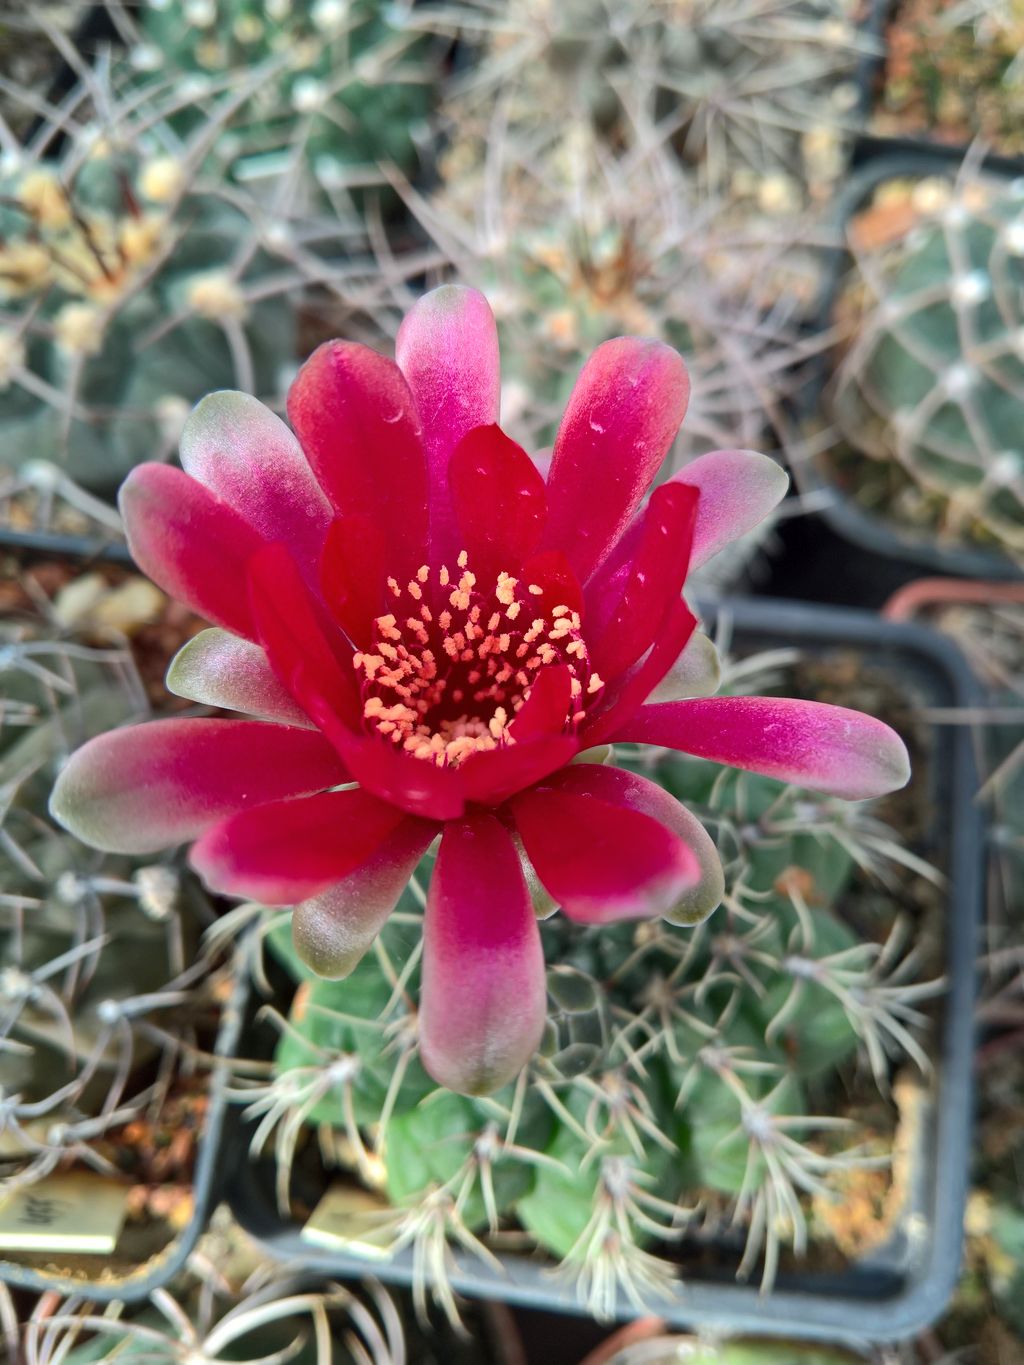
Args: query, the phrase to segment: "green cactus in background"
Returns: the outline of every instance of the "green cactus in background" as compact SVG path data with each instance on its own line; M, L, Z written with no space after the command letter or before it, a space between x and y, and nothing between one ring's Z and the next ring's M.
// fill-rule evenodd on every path
M72 749L107 728L143 717L147 709L144 691L126 644L78 640L56 625L27 615L0 619L0 690L4 697L0 742L0 1005L0 1191L43 1178L57 1166L75 1161L110 1170L107 1133L146 1114L154 1121L174 1083L191 1067L191 1052L200 1037L207 1047L217 990L207 962L195 960L199 932L213 915L203 895L172 863L100 854L54 826L46 808L55 774ZM133 1159L126 1144L115 1155L129 1167Z
M391 163L409 173L417 162L417 132L424 127L436 94L438 45L407 27L407 5L381 5L375 0L181 0L145 0L136 10L131 54L136 65L165 76L192 75L201 102L204 78L219 79L255 68L266 72L232 129L232 170L241 183L275 175L299 157L312 183L329 194L384 181L378 166ZM178 126L190 127L196 116L183 111L176 119Z
M901 519L936 524L945 537L988 544L1019 560L1024 553L1024 190L1019 182L977 181L969 176L908 234L884 247L859 254L858 273L868 296L854 337L836 378L832 411L846 439L857 452L898 466L904 477L897 508Z
M778 0L758 7L756 24L745 6L712 0L637 0L566 3L532 0L497 11L487 0L465 0L411 11L410 22L458 38L473 54L453 83L446 110L453 126L464 131L489 121L496 102L506 125L539 148L570 124L587 126L614 148L639 116L662 126L707 189L746 199L756 196L769 211L786 214L803 203L807 193L820 194L841 174L843 136L854 127L856 90L853 78L859 55L872 45L857 32L855 7L843 0Z
M309 1127L344 1136L345 1162L385 1194L393 1210L366 1237L394 1247L411 1244L450 1314L456 1309L444 1273L449 1242L489 1256L484 1238L513 1221L559 1262L592 1312L607 1315L619 1293L648 1308L667 1292L676 1272L664 1249L703 1221L745 1229L746 1245L736 1273L771 1285L783 1246L805 1251L814 1215L807 1203L832 1199L837 1178L886 1167L888 1152L832 1109L838 1070L862 1054L885 1096L894 1059L909 1058L927 1072L921 1004L942 990L942 982L922 980L922 951L906 953L904 928L890 918L857 933L842 915L857 866L880 867L889 856L923 869L867 811L674 754L644 769L716 829L728 876L724 905L707 922L691 928L659 922L580 927L540 905L550 1000L549 1026L540 1053L516 1084L485 1100L452 1094L433 1085L416 1056L416 999L425 865L372 949L344 981L317 980L293 955L286 911L266 919L268 943L297 984L288 1017L269 1011L279 1033L271 1082L238 1090L256 1124L252 1150L276 1153L279 1203L288 1208L291 1172Z
M43 128L9 160L0 201L0 415L6 435L4 462L14 469L38 460L52 461L85 489L110 494L136 462L171 457L186 413L198 398L217 387L241 388L278 403L297 366L296 299L300 291L329 277L343 227L293 218L288 199L261 205L223 181L218 148L245 89L229 90L185 142L170 127L175 113L188 104L187 93L153 88L144 100L124 66L98 58L69 96L70 109L47 107Z

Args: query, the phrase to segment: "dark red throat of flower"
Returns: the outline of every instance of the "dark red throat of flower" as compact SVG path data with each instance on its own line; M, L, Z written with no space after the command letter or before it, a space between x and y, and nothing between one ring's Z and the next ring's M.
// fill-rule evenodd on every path
M501 571L493 584L479 582L462 550L453 569L423 565L404 587L392 577L387 580L394 610L375 619L372 649L356 653L353 661L360 676L365 722L397 746L439 766L456 766L472 754L516 743L517 718L529 697L541 669L564 664L570 673L570 696L563 729L573 729L583 719L587 703L601 692L603 680L591 669L578 612L563 604L549 606L544 589Z

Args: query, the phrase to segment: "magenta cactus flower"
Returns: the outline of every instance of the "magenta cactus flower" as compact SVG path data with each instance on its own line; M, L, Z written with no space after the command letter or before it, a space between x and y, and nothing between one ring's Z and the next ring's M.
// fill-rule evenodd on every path
M714 844L694 816L655 783L603 763L604 746L621 741L658 744L855 800L899 788L910 774L905 746L885 724L852 710L793 699L714 697L713 650L681 595L687 572L758 523L782 497L787 479L771 460L749 451L713 451L645 496L683 419L690 387L681 357L661 343L622 337L601 345L583 368L558 432L547 472L498 427L499 361L494 318L480 293L448 285L422 298L401 325L395 361L344 340L323 344L302 369L288 397L292 429L249 395L213 393L189 417L178 469L150 463L133 471L120 500L134 558L157 583L215 624L182 648L167 676L173 692L248 719L162 719L100 736L75 753L55 784L53 812L70 830L96 847L138 854L193 840L191 863L214 891L294 908L296 950L321 975L344 977L369 947L426 849L442 836L425 914L420 1029L423 1064L440 1083L466 1093L488 1092L514 1078L538 1045L545 1019L545 966L529 884L536 878L566 915L588 924L650 915L696 924L719 904L724 882Z

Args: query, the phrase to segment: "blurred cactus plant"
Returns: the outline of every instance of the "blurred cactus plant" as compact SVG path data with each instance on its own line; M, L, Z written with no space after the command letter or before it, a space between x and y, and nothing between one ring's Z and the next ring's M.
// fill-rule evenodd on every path
M0 620L0 852L0 1086L0 1191L37 1181L59 1167L78 1162L105 1172L133 1165L124 1125L160 1113L178 1077L193 1069L197 1042L216 1007L217 987L205 961L195 961L197 935L211 915L205 900L171 863L103 856L52 825L46 811L48 792L65 757L83 738L146 714L146 696L126 644L73 638L54 621L11 613ZM119 1149L108 1140L115 1129L123 1134Z
M332 196L357 187L383 183L379 163L391 163L411 172L417 157L417 129L424 129L435 97L438 76L437 45L406 25L410 0L384 6L373 0L146 0L129 12L135 17L130 27L125 9L117 4L116 16L129 41L133 63L147 72L175 78L191 76L201 105L208 78L240 77L253 68L266 73L231 130L232 170L240 182L273 176L299 155L309 183ZM184 110L174 119L176 126L193 127L198 114Z
M858 57L872 46L856 29L855 8L844 0L772 0L752 13L747 5L716 0L669 0L560 4L539 0L501 9L483 0L414 9L411 21L459 37L474 53L455 83L448 109L455 124L465 128L499 102L510 125L538 144L557 137L569 122L585 124L613 146L637 110L669 129L685 160L696 166L704 188L744 198L759 197L764 208L786 214L803 201L806 187L833 183L841 162L841 139L854 126L857 89L853 79Z
M323 243L336 250L339 226L292 220L287 185L281 185L275 202L258 204L223 179L223 143L233 117L256 82L250 75L221 91L184 140L173 129L176 114L195 107L186 89L155 82L140 90L123 62L104 53L89 64L75 54L77 80L58 105L18 91L39 116L35 131L6 148L0 202L0 415L6 434L4 461L13 470L47 460L87 491L109 493L141 459L170 456L190 406L212 388L228 386L261 393L273 401L283 392L295 369L295 297L304 285L323 281L332 273Z
M402 1322L394 1303L379 1285L370 1281L359 1294L338 1284L312 1286L295 1277L257 1268L237 1289L227 1282L220 1268L201 1255L195 1257L192 1273L170 1290L158 1289L141 1308L114 1302L103 1309L80 1298L59 1299L52 1295L41 1299L20 1331L25 1358L39 1365L96 1365L127 1360L203 1363L293 1361L300 1365L349 1365L399 1365L406 1360Z
M948 540L985 544L1019 560L1024 556L1024 265L1024 190L1019 182L980 181L967 172L932 213L923 215L912 231L880 248L857 252L858 285L867 293L853 339L836 378L833 407L841 432L854 449L874 459L899 465L905 489L895 508L901 519L935 524Z
M926 1002L942 992L943 982L927 978L925 946L908 947L905 923L881 916L865 936L841 912L859 868L886 878L893 866L934 877L865 806L852 806L694 759L656 753L640 769L699 814L713 831L727 869L724 908L694 930L660 921L580 927L538 902L548 973L549 1018L542 1051L515 1084L489 1098L473 1099L435 1086L417 1057L417 1013L422 911L429 856L372 950L344 981L322 980L301 964L290 943L287 912L265 912L264 939L293 975L297 989L287 1017L268 1010L279 1036L270 1080L238 1080L236 1094L255 1123L253 1151L276 1154L279 1203L287 1209L292 1168L309 1128L318 1131L324 1156L351 1166L392 1205L360 1239L415 1250L422 1297L428 1283L452 1316L457 1306L447 1283L450 1244L491 1257L487 1237L514 1220L560 1264L592 1314L610 1315L618 1295L649 1309L668 1291L677 1272L665 1249L687 1232L740 1238L736 1273L771 1286L784 1247L803 1253L812 1237L810 1202L830 1204L844 1178L887 1168L890 1154L876 1132L834 1112L839 1072L860 1056L884 1098L893 1068L906 1062L928 1073ZM778 665L768 655L743 667Z

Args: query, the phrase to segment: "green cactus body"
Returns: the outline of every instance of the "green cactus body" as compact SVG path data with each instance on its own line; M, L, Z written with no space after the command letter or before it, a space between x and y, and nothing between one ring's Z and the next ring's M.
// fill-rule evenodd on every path
M0 416L8 437L6 460L19 466L34 460L56 460L78 485L109 496L136 463L172 454L184 418L197 400L212 389L245 387L273 400L282 392L296 366L295 322L287 300L260 287L281 264L256 245L240 251L255 229L244 210L187 181L184 166L172 159L101 150L86 161L65 193L60 165L32 171L11 186L13 197L27 200L27 209L7 209L7 243L0 250L0 297L11 272L30 245L38 257L32 282L15 301L25 322L11 326L7 336L23 335L19 346L26 379L11 372L0 391ZM146 189L163 197L147 203Z
M1019 558L1024 552L1024 198L1016 184L1003 187L987 181L975 187L972 198L965 189L905 237L872 257L867 277L877 298L868 305L837 379L833 410L847 440L853 448L876 459L897 462L948 535L993 545Z
M767 1254L773 1263L786 1228L799 1250L806 1238L799 1192L824 1189L834 1150L826 1133L832 1121L813 1118L807 1091L820 1096L861 1045L863 1026L856 1001L869 999L877 945L861 941L838 914L855 872L845 830L837 834L826 802L768 780L672 754L643 769L718 828L723 853L733 848L731 899L697 929L632 922L587 929L556 914L540 923L549 971L549 1021L541 1051L523 1082L487 1099L470 1099L437 1089L414 1054L419 894L411 887L378 943L345 981L315 981L295 958L284 924L271 932L272 949L300 984L275 1054L275 1079L267 1093L282 1105L305 1102L305 1122L373 1135L398 1228L427 1227L429 1209L443 1208L468 1237L482 1236L499 1222L519 1224L543 1248L586 1276L606 1255L625 1290L655 1299L669 1270L663 1249L682 1234L702 1191L768 1228ZM588 1301L597 1312L608 1306L594 1287ZM326 1088L312 1104L316 1076ZM269 1098L253 1110L268 1113Z
M390 163L410 172L416 162L416 127L425 122L434 101L429 41L402 26L397 11L366 0L190 0L149 0L139 8L140 48L147 65L166 73L186 73L214 81L234 73L267 70L232 127L233 171L241 182L278 172L288 164L298 144L313 183L330 190L376 178L378 164ZM174 120L180 130L191 131L200 115L184 110Z

